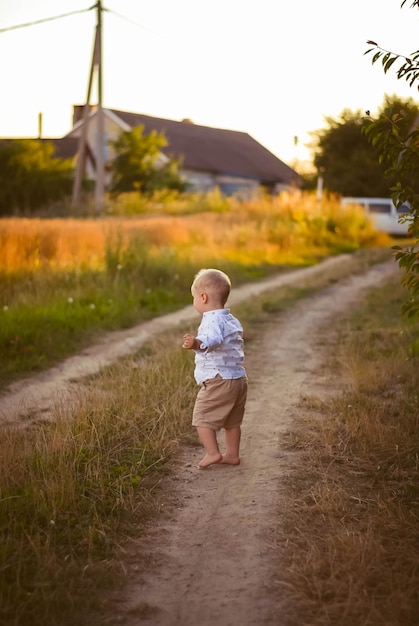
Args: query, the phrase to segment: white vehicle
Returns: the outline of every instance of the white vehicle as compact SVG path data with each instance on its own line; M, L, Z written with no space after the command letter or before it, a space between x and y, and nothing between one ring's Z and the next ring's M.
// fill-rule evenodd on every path
M344 206L351 204L358 205L364 208L367 213L373 220L374 226L377 231L385 232L391 235L408 236L409 221L400 222L399 218L409 211L409 205L403 204L398 210L395 206L392 200L388 198L373 198L345 197L341 201Z

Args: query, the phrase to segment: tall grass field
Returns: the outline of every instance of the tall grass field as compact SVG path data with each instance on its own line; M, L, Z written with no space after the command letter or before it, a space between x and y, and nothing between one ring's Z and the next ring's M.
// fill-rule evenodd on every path
M0 219L0 390L13 380L47 368L90 343L102 332L126 327L181 307L190 302L190 283L195 273L202 267L215 266L229 273L235 285L294 267L316 263L326 256L381 244L388 245L387 237L375 233L362 210L342 208L337 201L319 201L312 195L295 196L291 195L241 202L212 194L198 202L160 204L151 213L139 216L90 219Z

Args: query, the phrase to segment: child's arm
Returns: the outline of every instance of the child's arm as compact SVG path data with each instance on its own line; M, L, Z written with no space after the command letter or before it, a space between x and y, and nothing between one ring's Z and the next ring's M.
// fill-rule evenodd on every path
M183 342L182 347L185 349L201 350L201 344L202 342L191 334L185 334L183 337Z

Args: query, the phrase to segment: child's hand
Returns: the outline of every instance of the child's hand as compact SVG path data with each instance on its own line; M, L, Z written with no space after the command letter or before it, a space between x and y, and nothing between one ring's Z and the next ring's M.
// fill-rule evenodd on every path
M185 349L193 349L195 344L195 338L193 335L189 334L185 334L183 337L183 342L182 347Z

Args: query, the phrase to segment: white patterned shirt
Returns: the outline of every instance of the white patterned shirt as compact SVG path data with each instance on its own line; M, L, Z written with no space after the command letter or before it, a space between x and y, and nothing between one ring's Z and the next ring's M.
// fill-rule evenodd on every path
M213 378L218 374L224 379L235 379L245 377L246 373L244 366L243 329L239 321L231 314L229 309L218 309L204 312L196 337L201 341L201 349L195 352L195 378L198 384Z

